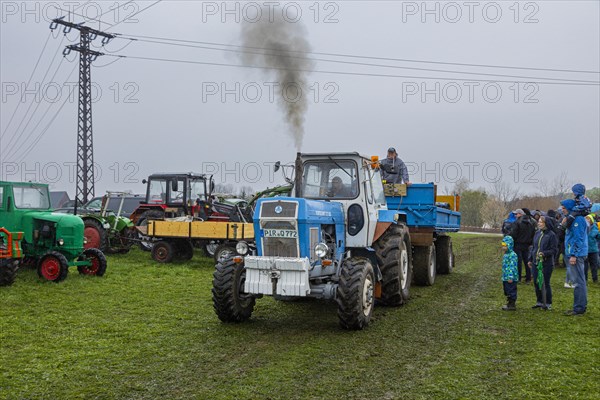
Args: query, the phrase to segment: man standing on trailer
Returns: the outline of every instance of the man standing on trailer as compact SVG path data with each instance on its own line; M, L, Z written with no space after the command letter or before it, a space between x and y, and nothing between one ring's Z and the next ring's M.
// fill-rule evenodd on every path
M409 177L407 168L404 162L399 158L397 153L394 147L390 147L388 150L387 158L383 159L380 163L382 175L382 179L389 184L403 184L410 185Z

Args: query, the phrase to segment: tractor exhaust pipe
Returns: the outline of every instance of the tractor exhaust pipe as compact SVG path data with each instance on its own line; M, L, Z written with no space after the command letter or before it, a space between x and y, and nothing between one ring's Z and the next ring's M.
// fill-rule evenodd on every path
M294 181L295 197L302 197L301 189L302 175L303 174L301 158L301 153L299 152L298 151L297 156L295 163L295 177Z

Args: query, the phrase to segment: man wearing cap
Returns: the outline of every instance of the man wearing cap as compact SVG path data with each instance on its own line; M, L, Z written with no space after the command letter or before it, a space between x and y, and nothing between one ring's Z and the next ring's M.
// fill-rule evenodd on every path
M532 278L531 270L527 266L529 259L529 248L533 243L533 238L535 234L535 226L528 215L526 215L523 209L517 209L512 212L517 218L512 227L510 235L514 241L514 250L517 254L518 259L517 263L519 275L518 282L521 282L522 278L522 271L524 266L526 283L530 283Z
M587 289L585 277L584 263L588 253L588 241L587 224L585 218L581 215L576 215L570 223L566 220L565 247L565 251L564 256L571 267L571 273L574 284L574 301L573 308L565 312L565 315L571 316L585 314L587 306ZM561 200L561 204L572 216L576 203L574 199Z
M387 157L380 162L382 174L382 178L386 183L399 184L403 183L409 185L411 184L409 180L408 172L407 168L405 164L398 156L396 151L394 147L389 147Z

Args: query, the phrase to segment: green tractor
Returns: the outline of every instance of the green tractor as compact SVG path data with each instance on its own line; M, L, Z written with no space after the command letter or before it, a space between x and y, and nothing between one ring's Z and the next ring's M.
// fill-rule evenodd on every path
M14 276L17 267L23 264L35 264L39 276L49 281L60 282L66 278L69 266L76 266L80 274L102 276L106 272L107 262L103 252L95 248L84 249L84 224L81 218L73 215L54 213L50 207L48 186L44 184L8 182L0 181L0 227L3 232L0 236L0 267L5 269L3 273ZM6 283L12 283L11 278L7 278ZM9 271L5 271L9 264Z
M88 209L83 209L75 212L83 219L84 223L85 248L95 248L107 253L119 253L123 254L129 251L135 239L134 225L128 217L121 216L124 199L130 194L123 192L109 192L103 197L100 210ZM108 205L111 198L117 198L119 201L118 210L109 210Z

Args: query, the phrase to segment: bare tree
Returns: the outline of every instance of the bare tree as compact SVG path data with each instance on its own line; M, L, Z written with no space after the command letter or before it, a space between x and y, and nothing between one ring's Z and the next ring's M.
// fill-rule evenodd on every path
M485 224L492 228L500 228L502 224L508 213L507 208L503 201L493 196L488 196L484 202L481 209L481 214L484 224Z
M241 186L239 189L239 197L243 199L247 199L251 198L254 194L255 193L254 189L250 186Z
M503 203L505 207L510 208L517 198L519 194L519 187L513 187L509 182L501 181L493 183L491 192L492 196Z
M464 177L463 177L457 181L454 186L453 190L453 194L456 194L461 195L461 194L469 189L470 182L469 182L468 178Z

